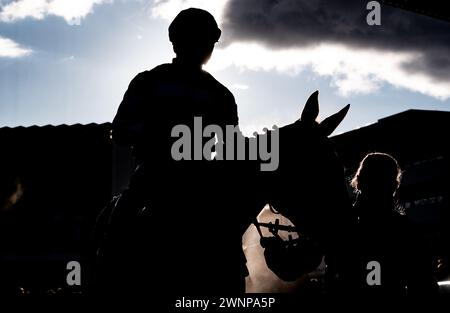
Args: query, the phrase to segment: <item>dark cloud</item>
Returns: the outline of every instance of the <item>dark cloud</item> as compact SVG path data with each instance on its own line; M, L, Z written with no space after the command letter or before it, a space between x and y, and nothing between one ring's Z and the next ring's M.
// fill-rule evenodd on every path
M450 81L450 23L385 5L381 6L381 26L368 26L365 18L369 12L366 8L368 0L234 0L230 0L226 9L223 27L224 31L224 45L240 40L261 42L274 48L298 47L318 44L324 42L342 43L354 47L372 48L393 51L404 51L417 52L422 54L415 63L405 63L404 68L410 72L421 72L430 75L438 81Z

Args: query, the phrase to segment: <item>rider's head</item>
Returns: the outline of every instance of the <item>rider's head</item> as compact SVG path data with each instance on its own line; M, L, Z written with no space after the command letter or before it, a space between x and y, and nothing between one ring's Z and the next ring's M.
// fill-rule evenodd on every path
M169 27L169 38L173 45L173 47L178 59L194 65L203 65L208 61L212 53L215 44L218 40L220 38L221 32L213 16L207 11L195 8L190 8L180 12L171 23Z

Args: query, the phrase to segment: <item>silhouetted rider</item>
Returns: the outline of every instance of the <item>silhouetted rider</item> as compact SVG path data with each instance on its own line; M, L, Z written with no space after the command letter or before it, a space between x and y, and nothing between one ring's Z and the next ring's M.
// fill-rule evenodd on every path
M180 12L169 27L169 37L176 55L171 64L163 64L139 74L132 80L114 119L112 134L114 141L119 144L133 147L138 166L127 189L123 193L110 219L112 226L111 247L114 272L117 285L139 285L144 289L149 288L147 281L157 284L160 291L191 293L243 291L245 272L241 238L244 226L241 218L226 219L224 214L232 216L233 212L227 212L231 189L224 177L227 172L224 161L174 161L171 155L171 146L175 140L171 135L172 128L179 124L187 125L193 134L194 116L202 117L203 125L216 124L225 129L225 125L237 126L238 122L237 107L232 93L202 68L209 59L221 33L212 15L203 10L191 8ZM133 222L145 206L148 212L148 220L143 219ZM144 234L137 232L136 223L144 224ZM127 268L120 276L116 267ZM117 283L117 277L121 277L122 283ZM141 251L141 255L132 255Z
M176 55L171 64L163 64L151 70L140 73L132 80L115 117L113 123L113 138L117 144L133 146L139 163L152 160L158 161L170 159L170 132L173 126L179 124L191 125L194 116L201 116L203 120L203 125L216 124L221 126L238 124L237 107L232 93L201 67L208 61L221 34L214 17L206 11L200 9L190 8L179 13L169 27L169 37Z

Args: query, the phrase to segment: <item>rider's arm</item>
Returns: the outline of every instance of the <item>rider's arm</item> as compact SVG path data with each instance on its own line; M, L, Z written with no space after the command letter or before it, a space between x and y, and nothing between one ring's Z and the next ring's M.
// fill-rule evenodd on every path
M121 145L132 146L141 140L144 134L144 129L145 125L144 118L145 114L144 109L144 104L145 104L143 92L144 88L144 74L139 74L131 81L117 112L112 124L112 138L116 143Z

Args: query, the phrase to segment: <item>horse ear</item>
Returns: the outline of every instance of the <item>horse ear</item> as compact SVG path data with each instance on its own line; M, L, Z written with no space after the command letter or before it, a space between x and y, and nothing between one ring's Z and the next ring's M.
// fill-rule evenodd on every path
M331 135L331 133L335 130L345 117L350 107L350 103L338 112L330 116L324 120L320 123L320 127L323 133L327 136Z
M318 96L319 92L317 89L315 92L311 94L306 103L302 112L300 120L303 121L310 122L314 122L317 118L319 113L319 109Z

